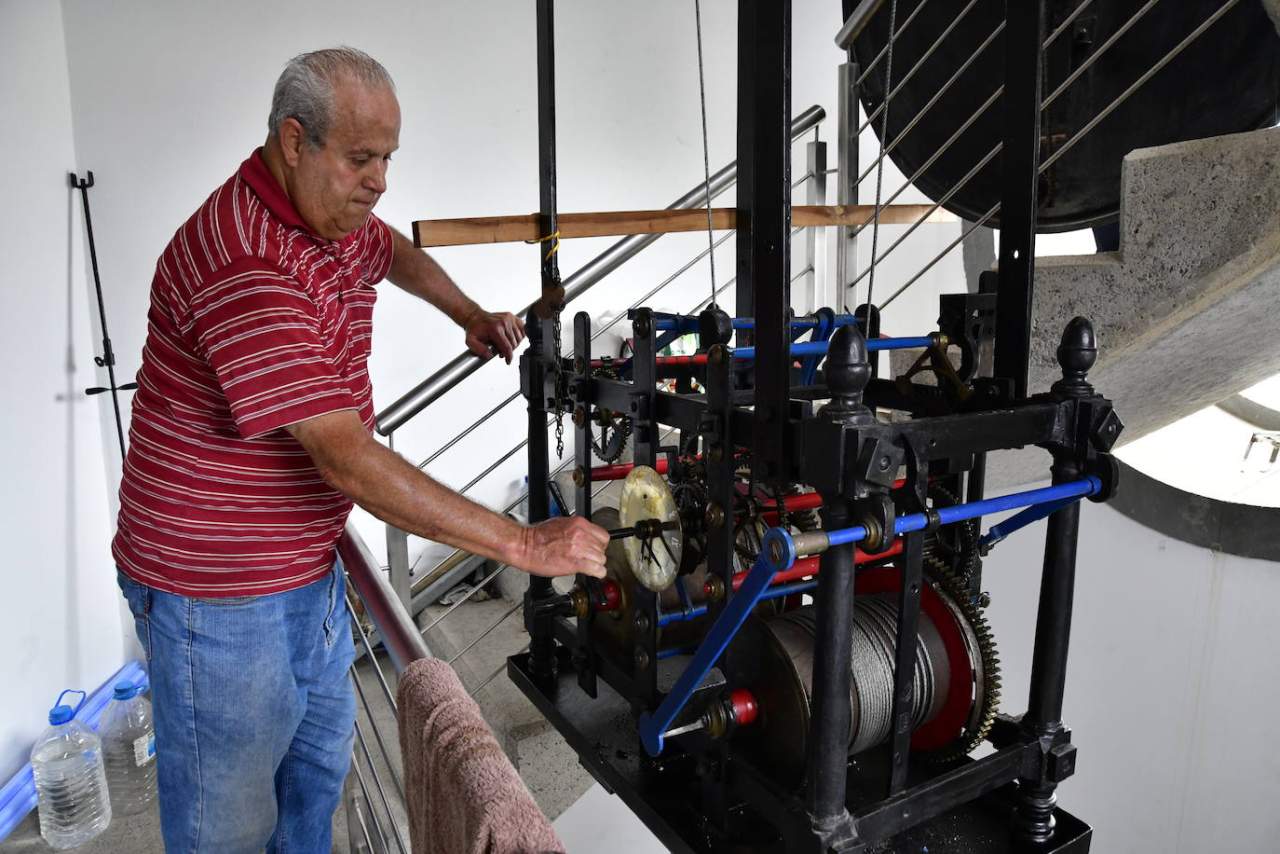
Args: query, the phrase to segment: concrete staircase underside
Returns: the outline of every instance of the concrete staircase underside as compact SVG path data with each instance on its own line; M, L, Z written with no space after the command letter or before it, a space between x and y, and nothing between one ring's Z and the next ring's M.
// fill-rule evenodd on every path
M1076 314L1092 318L1102 348L1090 381L1113 401L1126 426L1121 443L1133 440L1239 392L1280 370L1280 128L1137 150L1124 159L1119 251L1090 256L1044 257L1037 260L1030 389L1045 390L1060 374L1054 354L1063 327ZM988 482L1005 486L1047 478L1048 455L1042 451L1032 449L993 455Z

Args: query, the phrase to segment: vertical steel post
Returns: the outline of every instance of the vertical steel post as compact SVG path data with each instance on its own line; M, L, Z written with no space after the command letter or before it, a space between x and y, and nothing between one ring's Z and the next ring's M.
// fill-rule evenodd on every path
M905 788L909 766L909 755L913 721L915 660L917 653L924 538L923 531L904 534L903 556L899 563L901 570L901 588L899 598L899 615L897 628L891 739L891 768L888 796L894 796ZM917 477L927 477L927 471L918 473Z
M823 227L809 227L805 235L805 255L808 272L805 276L808 286L803 308L810 313L827 304L825 291L827 280L827 229ZM806 205L826 206L827 143L816 139L806 145L807 170L810 176L806 184Z
M854 545L830 547L820 556L820 571L815 598L816 624L812 678L814 689L806 763L809 772L806 799L817 832L824 836L833 832L848 816L845 804L851 710L850 693L852 679L850 639L853 633ZM851 525L850 504L839 495L825 496L821 516L824 530L835 530Z
M1034 645L1028 710L1021 723L1028 734L1041 739L1050 739L1062 729L1062 710L1074 592L1076 551L1080 508L1079 502L1073 502L1049 516L1046 534L1045 554ZM1051 839L1054 827L1053 811L1056 800L1056 784L1041 777L1021 780L1017 810L1017 829L1026 840L1037 843ZM1076 479L1081 475L1074 462L1059 457L1053 468L1053 482L1057 484Z
M1001 209L995 355L995 376L1014 380L1014 397L1026 397L1034 284L1034 256L1040 156L1040 121L1042 90L1042 46L1045 38L1046 0L1006 3L1005 56L1005 88L1002 100L1004 143L1000 158L1003 187Z
M1048 517L1045 551L1033 653L1028 708L1021 725L1028 735L1041 741L1046 751L1063 750L1071 746L1058 743L1064 740L1062 716L1073 606L1080 502L1072 502ZM1079 316L1067 324L1056 354L1064 376L1051 388L1051 394L1058 398L1086 398L1095 392L1086 377L1096 358L1096 341L1091 324ZM1053 835L1056 780L1061 778L1042 768L1039 775L1021 779L1015 824L1022 838L1033 843L1045 842ZM1071 482L1081 477L1081 465L1075 455L1080 445L1074 432L1089 428L1080 418L1065 445L1054 450L1053 484Z
M408 551L408 533L388 522L385 526L389 576L390 583L397 596L406 607L410 608L412 597L412 589ZM389 449L394 450L394 430L387 435Z
M790 366L789 349L791 188L790 131L791 0L739 0L738 93L737 312L742 315L749 307L755 320L755 425L753 470L758 480L776 482L788 478L788 423Z
M575 397L574 421L575 485L574 513L590 520L592 515L592 483L591 474L592 458L591 435L593 412L590 395L578 393ZM591 697L597 697L596 666L592 641L592 624L594 617L594 607L577 619L575 661L579 686ZM591 350L591 317L585 312L578 312L574 318L574 374L581 378L579 392L589 381ZM594 598L599 590L599 582L585 575L578 575L578 585Z
M860 68L856 62L847 62L838 66L837 119L837 182L836 203L841 206L858 204L859 142L857 130L859 126L859 105L857 83ZM829 304L839 312L846 302L845 295L847 286L857 274L857 241L854 228L841 226L836 229L836 279Z
M529 435L528 510L530 523L542 522L549 517L548 482L549 478L548 445L546 426L547 405L545 389L546 370L559 362L554 333L555 321L546 318L547 308L557 312L563 295L557 257L553 251L557 226L556 201L556 152L553 0L537 0L536 26L538 107L540 230L545 242L537 244L543 299L541 317L536 307L527 329L529 336ZM529 622L531 655L530 668L533 676L547 686L554 684L556 665L553 621L549 617ZM530 579L526 615L532 603L555 595L550 578L535 576Z
M637 391L633 419L634 461L636 465L656 467L661 429L654 416L656 396L656 324L648 308L637 309L633 321L632 377ZM633 683L644 704L653 709L660 700L657 685L658 596L638 583L634 589L633 630Z

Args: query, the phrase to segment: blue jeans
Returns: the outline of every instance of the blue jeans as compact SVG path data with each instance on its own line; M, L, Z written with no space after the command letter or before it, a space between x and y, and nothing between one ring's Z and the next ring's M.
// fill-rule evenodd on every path
M340 801L351 756L355 703L348 672L354 654L349 617L345 608L343 575L339 564L328 577L300 589L272 595L223 599L200 599L171 594L141 585L119 573L118 580L133 614L138 637L147 654L155 720L161 826L167 854L258 854L328 854L331 849L331 818Z

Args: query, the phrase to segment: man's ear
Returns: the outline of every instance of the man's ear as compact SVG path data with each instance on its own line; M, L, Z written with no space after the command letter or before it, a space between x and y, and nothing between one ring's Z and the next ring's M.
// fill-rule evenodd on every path
M291 168L297 168L301 155L302 146L306 144L306 131L297 119L290 117L282 121L278 129L278 138L285 163Z

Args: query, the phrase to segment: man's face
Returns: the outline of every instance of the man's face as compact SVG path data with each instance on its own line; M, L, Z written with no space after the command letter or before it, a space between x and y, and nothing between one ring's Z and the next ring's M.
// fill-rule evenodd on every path
M305 222L318 234L331 240L340 240L362 226L386 188L386 175L391 155L398 147L400 112L395 94L386 87L370 87L355 81L344 80L334 86L334 114L330 130L323 146L317 149L304 141L285 156L288 161L296 159L289 177L289 196Z

